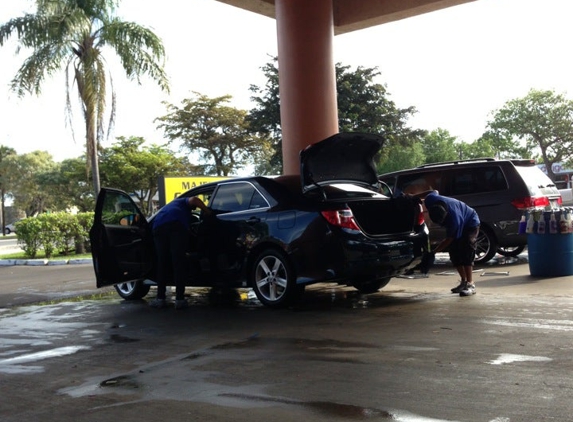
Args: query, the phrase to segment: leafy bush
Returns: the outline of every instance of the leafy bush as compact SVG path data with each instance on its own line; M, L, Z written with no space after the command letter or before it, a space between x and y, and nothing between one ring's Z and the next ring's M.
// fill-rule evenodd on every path
M30 258L35 258L39 249L43 249L46 257L49 258L56 252L65 255L70 255L74 249L76 253L84 253L89 247L89 230L93 222L94 213L90 212L75 214L71 214L63 212L43 214L36 217L32 217L26 218L18 222L17 229L17 234L18 242L21 246L26 256Z
M80 254L91 251L91 247L89 239L89 231L93 224L94 218L94 212L83 212L75 215L78 223L77 227L78 231L75 235L75 253Z
M38 250L41 244L42 223L34 217L22 219L16 223L16 230L18 243L24 251L25 255L30 258L35 258Z

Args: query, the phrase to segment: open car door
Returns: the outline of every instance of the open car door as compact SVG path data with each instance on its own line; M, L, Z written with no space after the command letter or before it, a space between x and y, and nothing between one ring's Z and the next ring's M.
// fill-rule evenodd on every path
M112 285L151 278L155 267L155 263L151 225L128 194L119 190L107 188L102 188L97 199L93 225L90 231L90 238L93 262L97 283L97 287Z

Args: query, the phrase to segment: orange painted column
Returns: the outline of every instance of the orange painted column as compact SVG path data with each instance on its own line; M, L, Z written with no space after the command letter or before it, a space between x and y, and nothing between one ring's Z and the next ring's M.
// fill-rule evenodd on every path
M338 132L338 122L335 67L332 53L334 34L332 0L275 0L278 46L279 84L281 114L283 174L300 174L299 152L310 144L320 141Z

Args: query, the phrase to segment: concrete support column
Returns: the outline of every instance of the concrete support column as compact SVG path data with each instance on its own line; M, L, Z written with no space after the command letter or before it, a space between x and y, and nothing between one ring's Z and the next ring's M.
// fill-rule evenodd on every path
M299 159L299 152L310 144L326 138L338 132L338 122L335 67L332 54L334 37L332 0L275 0L278 46L279 84L281 107L281 116L283 168L283 174L300 174Z

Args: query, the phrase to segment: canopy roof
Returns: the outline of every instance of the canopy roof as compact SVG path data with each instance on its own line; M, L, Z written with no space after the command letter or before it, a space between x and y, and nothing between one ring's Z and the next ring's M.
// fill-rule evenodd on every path
M338 35L390 22L395 21L445 8L470 2L476 0L332 0L334 13L334 34ZM275 19L275 0L216 0L221 2Z

